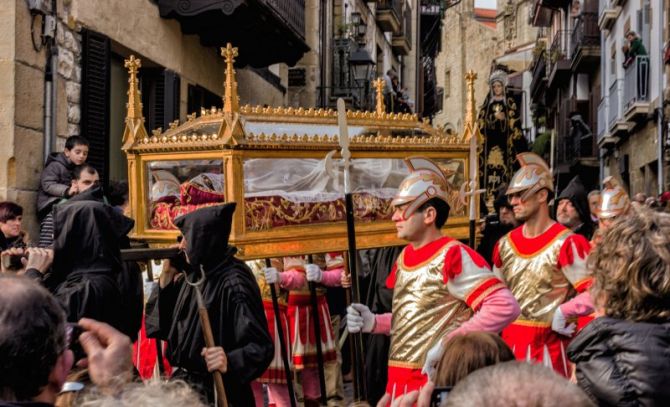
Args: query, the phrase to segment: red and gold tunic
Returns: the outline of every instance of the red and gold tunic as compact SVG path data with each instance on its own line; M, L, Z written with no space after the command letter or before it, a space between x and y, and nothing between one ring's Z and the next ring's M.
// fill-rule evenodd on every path
M403 250L387 280L387 287L394 290L392 306L391 339L389 358L388 382L386 391L393 399L400 395L421 388L428 379L421 372L427 352L440 340L466 322L480 306L485 297L505 286L491 271L483 258L468 247L446 236L417 249L409 245Z
M317 367L317 356L315 334L313 326L313 318L310 295L305 275L305 268L306 260L302 257L285 257L284 262L284 268L285 272L301 273L301 286L291 286L288 298L288 316L291 329L290 334L292 345L293 364L297 370ZM324 288L317 286L317 305L319 314L320 338L324 363L335 362L337 358L336 347L337 339L334 334ZM333 260L333 264L326 264L327 272L339 260ZM341 255L338 265L341 267Z
M269 366L262 376L257 379L258 382L270 384L287 384L286 374L281 353L281 343L279 338L274 309L272 301L270 285L266 282L263 270L266 263L262 260L256 260L247 262L255 277L260 289L266 318L268 325L268 330L273 340L274 346L274 356ZM282 323L284 342L287 346L290 344L289 333L289 327L287 311L287 292L282 290L277 291L279 307L280 319ZM272 266L281 270L282 264L281 260L272 259ZM290 367L292 369L291 357L290 349L287 349Z
M518 227L499 240L495 248L493 256L494 272L505 281L521 307L521 316L503 331L503 338L513 350L518 359L541 362L564 376L568 376L568 363L565 353L569 338L558 334L551 329L552 319L557 308L576 294L584 291L589 287L591 280L587 274L585 260L590 248L589 242L582 236L574 233L556 222L543 234L534 238L526 238L523 234L523 226Z

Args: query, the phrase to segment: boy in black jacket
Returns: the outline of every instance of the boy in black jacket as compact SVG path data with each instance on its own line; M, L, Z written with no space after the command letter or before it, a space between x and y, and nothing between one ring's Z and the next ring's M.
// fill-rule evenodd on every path
M89 147L89 142L82 136L75 135L67 138L63 153L53 153L48 157L43 171L40 178L40 184L38 192L37 203L38 218L41 222L50 211L53 204L59 201L63 198L69 198L77 193L74 186L71 185L72 175L72 171L75 166L85 163L88 155Z

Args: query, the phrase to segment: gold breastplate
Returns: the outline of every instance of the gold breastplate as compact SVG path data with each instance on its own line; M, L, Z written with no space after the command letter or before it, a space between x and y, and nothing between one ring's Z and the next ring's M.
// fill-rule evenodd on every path
M404 252L398 257L392 307L392 323L389 365L414 369L422 367L427 351L449 332L455 329L472 316L473 312L465 303L450 294L443 279L443 270L445 254L457 242L452 241L438 250L432 258L413 268L404 265Z
M567 230L557 236L543 248L532 255L524 255L519 252L510 238L510 233L501 239L499 245L499 252L502 265L501 272L507 285L520 305L521 313L519 320L536 323L543 326L550 326L556 308L568 298L575 294L573 287L558 267L558 258L562 245L571 233Z

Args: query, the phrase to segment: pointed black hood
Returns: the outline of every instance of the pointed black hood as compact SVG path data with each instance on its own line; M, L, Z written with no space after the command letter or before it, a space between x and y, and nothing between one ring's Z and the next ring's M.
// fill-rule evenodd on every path
M180 230L186 240L186 250L190 263L195 266L203 265L206 270L210 270L231 254L228 248L228 242L231 230L232 218L236 206L235 202L203 208L177 218L174 223Z
M570 181L566 187L560 194L557 200L557 202L563 199L569 199L579 215L583 223L590 223L591 219L587 193L579 176L577 175Z
M120 270L122 266L120 255L120 239L128 234L134 225L133 220L120 214L112 207L104 203L101 187L93 187L62 204L54 206L54 270L63 277L74 271L81 271Z

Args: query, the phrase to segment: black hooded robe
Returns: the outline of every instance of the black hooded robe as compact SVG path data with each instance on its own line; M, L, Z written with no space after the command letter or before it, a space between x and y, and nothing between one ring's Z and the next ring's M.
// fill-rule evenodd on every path
M560 194L556 202L559 202L564 199L569 199L579 215L580 219L583 223L573 232L584 236L588 241L590 241L595 230L595 226L592 220L588 202L588 195L579 176L573 177L564 190Z
M186 239L187 245L186 253L192 265L202 265L206 278L201 290L208 312L215 343L223 348L226 354L228 370L223 376L229 406L251 406L255 405L250 383L266 370L274 355L273 343L268 331L259 288L251 271L244 262L234 257L236 249L227 245L235 203L223 205L204 208L178 218L175 222ZM211 404L214 400L212 375L206 370L206 363L200 352L205 346L194 288L180 281L160 289L154 311L158 312L158 337L168 342L167 356L171 364L176 368L172 378L185 380L203 394ZM189 279L194 281L200 277L200 272L188 274Z
M44 282L64 306L68 321L76 322L84 316L108 323L125 334L132 335L131 331L139 326L129 327L130 316L128 312L128 287L119 280L125 281L125 268L120 256L121 241L132 228L134 221L117 212L110 206L104 203L102 191L99 187L94 187L53 208L55 229L54 244L54 261L51 273ZM141 283L141 278L138 274L133 277Z

